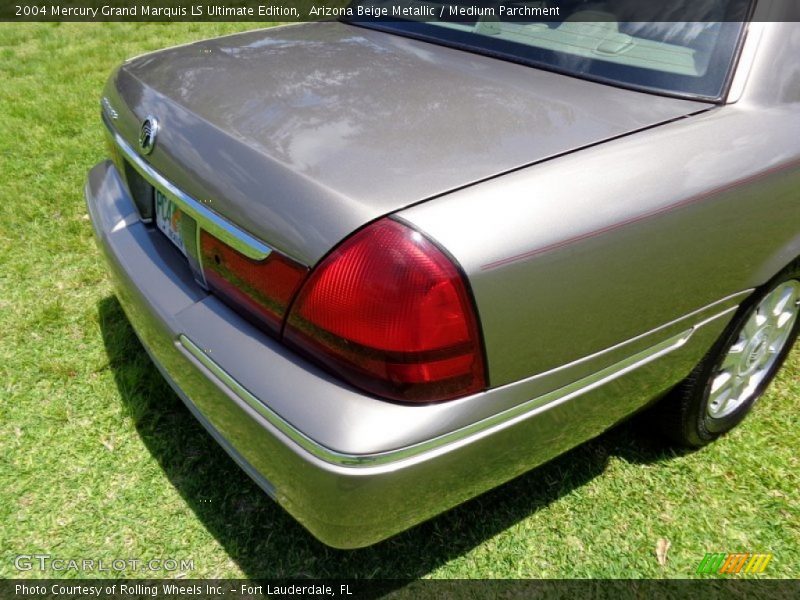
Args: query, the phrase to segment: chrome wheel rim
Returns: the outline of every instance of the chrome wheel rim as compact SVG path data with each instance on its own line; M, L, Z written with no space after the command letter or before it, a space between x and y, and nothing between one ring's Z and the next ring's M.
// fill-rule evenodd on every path
M789 339L800 310L800 281L790 280L780 284L762 299L742 328L736 341L730 348L713 376L707 407L708 416L718 419L727 416L734 412L754 395L762 383L773 371L777 362Z

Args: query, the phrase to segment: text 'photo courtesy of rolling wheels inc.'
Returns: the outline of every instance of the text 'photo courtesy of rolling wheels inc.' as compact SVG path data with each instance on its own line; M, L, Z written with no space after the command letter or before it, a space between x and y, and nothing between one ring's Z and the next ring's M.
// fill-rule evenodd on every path
M800 2L779 0L16 0L0 4L0 288L0 599L73 599L452 598L800 598L800 200Z

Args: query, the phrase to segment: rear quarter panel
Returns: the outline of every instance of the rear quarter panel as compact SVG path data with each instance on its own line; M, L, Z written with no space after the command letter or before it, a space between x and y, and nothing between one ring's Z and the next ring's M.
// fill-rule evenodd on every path
M634 337L734 293L762 284L800 253L800 117L795 105L765 106L743 101L535 165L455 192L403 211L400 215L440 242L460 261L472 284L484 333L491 387L502 385L552 369Z

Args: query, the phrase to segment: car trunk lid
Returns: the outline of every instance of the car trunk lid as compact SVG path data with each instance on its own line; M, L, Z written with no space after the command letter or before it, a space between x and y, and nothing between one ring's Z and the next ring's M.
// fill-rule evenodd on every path
M109 124L135 148L140 124L149 114L159 118L158 142L146 161L176 186L225 219L304 264L313 265L344 237L375 218L458 188L565 153L707 109L711 104L657 96L604 85L338 22L306 24L249 32L156 52L126 63L109 82L104 96L115 116Z

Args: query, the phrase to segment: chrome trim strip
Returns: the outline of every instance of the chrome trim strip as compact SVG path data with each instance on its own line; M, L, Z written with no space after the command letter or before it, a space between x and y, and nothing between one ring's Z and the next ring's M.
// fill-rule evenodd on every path
M159 173L139 156L137 152L106 122L109 135L130 163L142 177L176 203L180 208L197 222L198 227L213 235L244 255L254 260L263 260L271 253L273 249L245 231L235 226L211 210L205 207L202 203L183 192Z
M316 456L331 463L348 465L362 462L358 456L339 453L331 450L308 437L265 405L230 375L184 334L179 334L178 343L233 392L237 396L278 429L296 443Z
M732 294L721 299L641 334L591 354L525 378L498 387L512 386L544 378L552 374L584 363L593 360L669 328L691 318L696 317L718 305L736 300L737 304L732 309L738 308L738 301L742 301L755 291L753 287L748 289ZM698 329L704 325L730 312L731 307L694 325L694 329Z
M686 330L619 362L558 389L461 428L422 442L394 450L372 454L351 454L335 451L311 439L261 402L221 367L205 352L186 336L180 333L177 341L185 350L244 402L290 439L317 458L336 465L351 467L367 467L402 462L407 464L424 460L473 442L555 406L593 390L682 347L699 327L739 308L734 306Z

